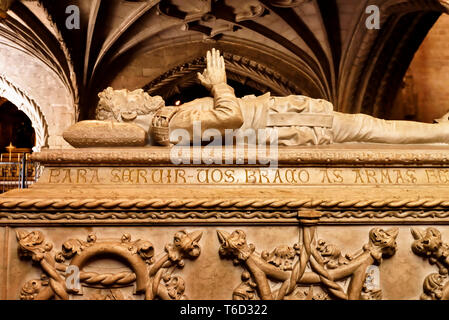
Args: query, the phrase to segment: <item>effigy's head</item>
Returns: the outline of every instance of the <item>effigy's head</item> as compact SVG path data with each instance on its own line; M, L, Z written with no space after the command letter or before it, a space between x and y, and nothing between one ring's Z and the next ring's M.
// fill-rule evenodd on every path
M118 90L109 87L98 94L100 99L96 109L96 120L115 120L120 122L125 121L133 121L140 115L148 115L154 113L165 105L164 100L159 96L152 96L140 89L130 91L126 89Z

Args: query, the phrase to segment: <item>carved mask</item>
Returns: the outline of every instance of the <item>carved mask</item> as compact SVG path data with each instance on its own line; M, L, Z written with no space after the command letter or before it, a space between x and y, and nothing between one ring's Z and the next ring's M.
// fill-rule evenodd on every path
M375 228L370 231L369 237L372 244L380 249L382 254L386 256L393 256L396 251L397 247L396 238L398 234L398 229L394 228L386 230L379 228Z
M441 233L435 228L430 227L426 229L425 233L417 229L412 229L412 234L415 239L412 245L412 249L415 254L422 256L428 256L433 254L437 252L442 245Z

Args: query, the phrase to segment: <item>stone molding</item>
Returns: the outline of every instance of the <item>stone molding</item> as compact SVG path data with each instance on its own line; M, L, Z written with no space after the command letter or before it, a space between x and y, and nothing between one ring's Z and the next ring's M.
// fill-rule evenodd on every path
M117 210L105 212L92 211L72 212L57 211L53 212L31 211L24 210L20 212L0 212L0 225L20 225L24 223L31 225L59 225L63 223L67 225L93 225L97 224L118 225L138 225L185 224L197 223L202 224L226 225L231 223L236 225L250 223L254 225L298 225L298 210L271 211L251 210L253 211L225 210L221 211L211 210L172 211L168 210L135 211L129 212ZM389 210L385 211L379 210L352 210L332 211L322 210L318 225L325 225L339 223L347 225L356 224L384 223L415 224L429 223L436 224L448 224L449 212L444 210Z
M353 165L357 166L374 165L409 165L413 166L420 165L443 166L449 163L449 155L446 148L417 146L413 145L400 147L367 144L362 147L348 145L337 147L333 146L292 148L288 147L279 149L278 164L283 165L302 165L323 164L327 166L334 165ZM154 165L161 164L171 164L170 153L170 148L160 147L146 147L148 148L108 149L91 149L87 148L74 150L46 150L32 155L32 160L45 164L60 165L75 163L79 165L112 164L129 166L136 164ZM202 149L203 157L216 152L222 152L222 159L225 159L225 151L214 151ZM233 148L234 156L239 152L244 152L244 163L248 162L247 152Z
M74 209L78 210L83 209L105 209L109 210L120 209L135 210L150 209L172 209L195 208L209 209L218 208L223 209L227 208L238 209L263 209L267 210L280 209L289 209L312 208L318 209L327 208L422 208L449 208L449 202L446 198L426 199L413 198L405 199L399 199L395 198L389 199L376 199L330 200L321 199L317 200L312 198L304 199L251 199L247 198L235 199L188 199L184 198L166 199L55 199L7 198L0 198L0 209Z

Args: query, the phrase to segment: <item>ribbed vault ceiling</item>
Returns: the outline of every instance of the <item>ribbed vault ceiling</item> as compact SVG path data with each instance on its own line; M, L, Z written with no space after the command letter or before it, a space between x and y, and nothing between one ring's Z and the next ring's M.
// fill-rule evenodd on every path
M158 71L143 76L138 85L153 95L159 94L166 98L196 84L195 74L204 67L204 55L207 48L216 47L224 53L230 78L260 91L268 90L277 95L303 94L332 101L339 112L362 112L381 116L391 105L402 78L420 44L441 13L448 12L449 5L446 0L183 0L154 0L136 1L114 0L44 0L36 1L0 0L0 8L9 9L7 18L0 20L0 42L17 48L42 61L58 75L72 95L74 103L79 109L80 119L90 118L96 103L96 95L140 58L139 66ZM67 6L75 4L81 9L81 30L69 30L65 27ZM368 16L365 10L372 3L380 8L381 21L379 30L368 30L365 23Z

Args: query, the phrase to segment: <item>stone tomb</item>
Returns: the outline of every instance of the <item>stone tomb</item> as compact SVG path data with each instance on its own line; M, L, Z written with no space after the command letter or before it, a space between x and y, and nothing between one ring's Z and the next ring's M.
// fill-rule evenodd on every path
M169 147L47 150L34 154L33 159L45 166L38 182L29 189L12 191L0 196L0 299L448 299L449 248L445 241L449 238L449 153L444 146L394 146L361 144L332 146L279 148L278 168L251 164L248 150L235 150L233 162L198 164L188 161L173 166Z

